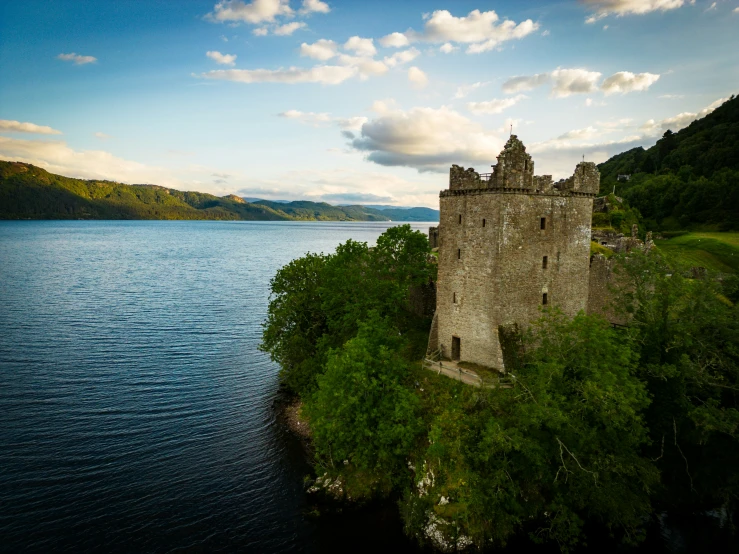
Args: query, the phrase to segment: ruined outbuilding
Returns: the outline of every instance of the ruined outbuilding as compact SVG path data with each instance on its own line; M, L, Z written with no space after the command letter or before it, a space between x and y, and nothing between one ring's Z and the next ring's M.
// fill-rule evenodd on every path
M540 317L542 307L555 306L571 317L588 307L591 233L593 201L599 189L601 175L593 162L580 162L570 178L554 182L550 175L538 176L534 174L534 162L517 136L512 134L491 173L483 174L455 165L450 168L449 188L440 192L440 225L430 231L430 237L438 248L438 278L436 290L436 309L432 326L429 350L438 352L442 358L505 370L501 337L504 330L512 325L524 326Z

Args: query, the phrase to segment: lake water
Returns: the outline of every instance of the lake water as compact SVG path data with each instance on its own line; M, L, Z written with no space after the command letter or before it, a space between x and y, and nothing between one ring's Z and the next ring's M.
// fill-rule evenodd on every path
M275 422L272 404L277 387L277 367L257 348L268 301L269 281L279 267L307 252L329 252L348 238L373 243L389 223L183 222L40 221L36 222L0 222L0 551L212 552L217 551L280 552L319 552L374 551L407 545L392 509L317 518L307 516L302 479L308 470L297 443ZM426 232L430 224L413 224L414 228Z

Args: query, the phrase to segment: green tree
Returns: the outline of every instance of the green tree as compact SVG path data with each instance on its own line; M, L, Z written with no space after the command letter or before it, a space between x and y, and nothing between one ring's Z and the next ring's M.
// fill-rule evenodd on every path
M661 472L664 489L659 499L663 507L677 510L714 509L721 506L734 515L739 507L739 477L735 469L739 454L739 311L723 294L719 284L713 279L687 279L680 269L672 267L656 253L645 255L633 252L621 262L622 288L620 302L631 317L629 331L638 347L640 376L647 385L653 401L646 414L652 440L646 455L656 459Z
M371 310L389 320L401 334L414 337L416 342L427 336L429 322L413 313L409 301L411 287L428 282L436 268L428 260L429 245L425 235L411 229L410 224L390 228L378 238L377 247L371 248L365 243L350 240L338 246L335 253L328 255L307 255L280 269L271 283L271 298L263 333L262 350L269 352L272 359L282 366L282 382L295 393L310 393L316 387L316 377L323 371L329 350L339 348L357 334L359 322L367 318Z
M372 310L365 322L360 323L357 335L338 349L330 351L325 372L317 378L319 387L308 399L304 411L310 421L318 466L335 476L340 472L344 479L347 493L354 498L370 496L374 493L388 494L397 481L399 476L403 475L408 454L422 429L422 422L419 416L419 399L407 382L409 378L408 363L401 357L402 340L396 328Z
M563 550L581 542L585 523L601 525L628 542L637 542L643 535L643 527L650 513L650 493L659 480L653 464L639 454L648 437L640 414L649 403L645 387L636 377L636 357L628 340L600 319L579 315L572 321L553 311L546 314L527 341L522 365L514 371L516 379L512 388L496 388L488 393L460 387L453 401L447 402L430 424L429 445L418 459L417 490L406 497L404 512L408 521L427 530L430 522L440 530L449 544L460 546L470 541L477 545L504 544L514 534L527 530L535 540L554 540Z

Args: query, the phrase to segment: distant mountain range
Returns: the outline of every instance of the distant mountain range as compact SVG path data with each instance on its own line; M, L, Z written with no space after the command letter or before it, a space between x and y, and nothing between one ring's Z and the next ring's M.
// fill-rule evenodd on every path
M388 206L381 209L365 206L334 206L329 204L306 201L271 201L256 199L246 199L233 195L222 197L197 192L181 191L155 185L130 185L109 181L76 179L53 174L33 165L19 162L0 161L0 219L169 219L331 221L438 221L439 211L427 208L400 208Z

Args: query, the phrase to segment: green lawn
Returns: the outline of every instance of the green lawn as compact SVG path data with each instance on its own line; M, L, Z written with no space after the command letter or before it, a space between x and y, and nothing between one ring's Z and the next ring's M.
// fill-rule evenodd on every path
M739 232L692 232L687 234L664 240L656 240L655 244L667 257L678 263L690 266L701 266L710 270L731 273L739 273Z

